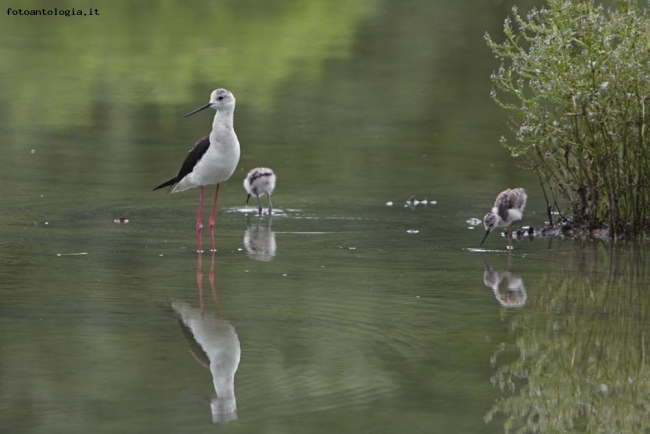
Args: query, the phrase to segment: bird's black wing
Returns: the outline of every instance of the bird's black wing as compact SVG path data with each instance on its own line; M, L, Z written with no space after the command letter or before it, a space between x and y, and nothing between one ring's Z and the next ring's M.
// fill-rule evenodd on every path
M154 188L156 190L168 186L173 185L177 183L190 173L191 173L196 165L207 151L210 144L209 136L205 136L197 141L189 152L180 169L177 175L173 178Z

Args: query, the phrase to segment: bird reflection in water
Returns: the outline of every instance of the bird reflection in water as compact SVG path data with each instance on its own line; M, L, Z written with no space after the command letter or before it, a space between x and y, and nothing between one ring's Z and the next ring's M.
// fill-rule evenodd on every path
M520 308L525 305L527 298L525 287L521 277L514 275L509 271L494 271L486 262L483 278L485 286L492 289L495 297L500 304L507 308Z
M251 225L247 215L247 222L248 226L244 235L244 243L248 256L252 259L262 261L270 261L275 257L277 246L276 248L275 232L271 229L272 221L272 216L269 216L267 226L263 225L259 219L257 220L256 224Z
M200 364L210 370L213 380L216 396L204 401L211 407L213 423L237 420L236 403L234 388L234 379L240 360L241 351L239 339L234 328L228 321L221 319L221 314L216 296L216 288L214 282L214 261L215 257L213 252L211 263L209 279L212 291L215 309L215 313L205 313L202 300L203 296L201 262L201 253L198 258L197 280L202 307L198 309L180 301L172 301L171 306L177 316L184 336L189 344L191 353Z

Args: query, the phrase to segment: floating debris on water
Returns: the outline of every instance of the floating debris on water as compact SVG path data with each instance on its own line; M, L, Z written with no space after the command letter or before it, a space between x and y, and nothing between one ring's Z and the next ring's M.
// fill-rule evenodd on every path
M480 224L481 222L481 220L477 218L470 218L470 219L466 221L466 223L472 226L476 226Z
M58 258L59 257L64 256L75 256L88 255L88 253L86 252L81 252L79 253L57 253Z
M473 230L477 227L475 226L468 226L469 231L470 230Z
M599 387L599 391L602 393L608 393L608 386L606 384L602 383Z
M406 202L404 206L405 207L409 207L413 209L417 206L435 205L437 202L432 200L428 200L425 196L425 198L421 200L416 199L416 198L413 194Z
M125 224L129 223L129 220L122 216L121 216L114 220L113 221L114 223L119 224Z
M387 203L386 201L386 206L390 207L393 206L393 202L392 201L388 201Z
M406 231L407 233L412 234L418 234L419 232L419 230L415 229L410 229Z
M35 154L36 150L35 149L31 149L30 153L33 154Z

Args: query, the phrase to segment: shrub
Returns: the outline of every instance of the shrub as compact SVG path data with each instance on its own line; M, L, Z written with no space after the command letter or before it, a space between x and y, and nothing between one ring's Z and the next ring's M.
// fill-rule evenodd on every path
M563 198L571 205L573 223L588 229L608 228L612 237L637 234L650 228L650 130L650 21L644 9L632 0L619 3L618 9L607 9L591 0L548 0L546 7L532 10L524 17L513 7L512 18L505 19L504 30L505 40L499 44L486 34L487 44L502 64L492 76L493 87L492 96L501 107L513 112L509 122L516 135L516 142L501 140L514 157L521 156L539 176L547 202L561 211L557 198Z

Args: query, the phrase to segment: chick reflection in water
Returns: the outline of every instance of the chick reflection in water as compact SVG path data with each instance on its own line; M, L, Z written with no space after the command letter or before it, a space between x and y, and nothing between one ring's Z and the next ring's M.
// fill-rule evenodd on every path
M485 286L492 289L495 297L502 306L509 308L519 308L525 305L527 297L523 281L519 276L514 275L508 271L494 271L486 262L483 279Z
M276 248L275 232L271 229L272 221L272 217L269 217L267 226L262 224L259 219L255 224L251 225L247 218L248 226L244 235L244 243L248 256L252 259L263 261L271 261L276 254Z
M201 308L195 308L186 303L178 301L172 301L171 306L177 316L184 335L190 347L190 352L199 363L210 370L212 375L214 388L217 396L205 401L211 406L213 422L226 422L237 419L236 404L234 389L234 379L240 360L241 351L239 339L234 328L228 321L219 318L219 310L217 304L212 265L210 271L210 282L215 300L215 308L216 314L205 313L201 302ZM202 281L199 279L199 293L202 298ZM199 271L202 263L199 258ZM214 265L214 253L211 260Z

